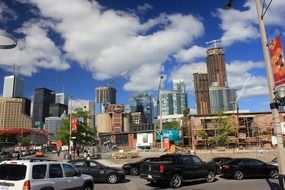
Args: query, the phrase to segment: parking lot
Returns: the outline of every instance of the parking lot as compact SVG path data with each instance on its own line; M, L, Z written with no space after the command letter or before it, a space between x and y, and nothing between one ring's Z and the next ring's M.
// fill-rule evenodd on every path
M278 190L278 180L266 179L247 179L243 180L225 179L217 177L215 182L211 183L207 183L203 181L199 182L191 182L185 183L178 189L205 190L233 190ZM107 190L112 190L116 189L121 190L141 190L164 189L172 189L165 185L161 184L161 185L152 186L150 183L144 180L137 176L127 176L125 182L116 184L110 184L100 183L94 184L94 189Z

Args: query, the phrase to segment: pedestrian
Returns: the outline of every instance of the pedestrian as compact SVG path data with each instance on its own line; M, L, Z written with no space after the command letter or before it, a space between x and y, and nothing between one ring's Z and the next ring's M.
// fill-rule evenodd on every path
M80 151L78 147L77 150L77 155L79 158Z
M17 160L20 160L20 152L18 150L17 155Z
M60 155L60 149L58 149L57 152L58 158Z

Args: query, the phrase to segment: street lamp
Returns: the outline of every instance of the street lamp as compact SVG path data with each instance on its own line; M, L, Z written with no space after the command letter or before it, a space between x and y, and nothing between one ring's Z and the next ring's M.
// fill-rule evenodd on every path
M160 76L159 89L159 99L160 115L160 124L159 122L160 129L160 133L161 147L161 151L163 151L163 128L162 117L162 113L161 98L161 83L164 77L165 76Z
M255 0L256 2L256 6L259 25L260 32L261 34L262 46L264 58L266 69L269 92L271 102L276 102L274 95L281 95L285 95L283 86L281 91L281 87L276 87L274 92L273 90L274 82L271 65L270 57L267 44L267 40L264 22L263 19L266 12L272 1L272 0L270 2L266 8L265 7L265 11L261 9L260 0ZM283 147L283 140L281 130L280 119L279 117L278 106L270 106L273 104L269 104L272 111L273 125L276 134L277 140L277 157L278 161L279 177L279 183L281 188L284 189L284 184L283 180L285 172L285 158L283 152L284 148ZM231 8L233 0L229 0L225 6L224 8L227 9Z
M17 42L16 38L13 37L13 36L2 30L0 30L0 39L1 39L3 40L0 40L4 42L1 42L0 47L0 49L11 49L17 46Z

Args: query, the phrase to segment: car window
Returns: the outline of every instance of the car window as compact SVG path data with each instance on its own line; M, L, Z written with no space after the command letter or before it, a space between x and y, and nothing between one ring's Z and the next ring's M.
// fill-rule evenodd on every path
M250 160L241 160L239 163L239 165L250 165L251 164Z
M99 168L102 167L98 164L94 162L89 162L89 166L92 168Z
M73 167L67 164L63 164L63 169L66 177L71 177L76 176L77 172Z
M44 164L42 165L34 165L32 169L32 178L35 179L43 179L45 178L47 166Z
M258 166L260 166L264 164L264 163L258 160L251 160L251 165Z
M77 161L75 162L71 162L74 166L79 167L84 167L85 163L84 161Z
M16 180L14 181L23 180L25 178L27 167L25 165L7 164L4 164L0 165L0 180Z
M202 165L202 163L203 163L201 159L195 156L192 157L193 162L197 165Z
M180 161L183 163L189 164L193 164L192 158L188 156L184 156L180 158Z
M61 165L59 164L50 164L49 169L49 177L52 178L59 178L63 177L63 173L61 167Z

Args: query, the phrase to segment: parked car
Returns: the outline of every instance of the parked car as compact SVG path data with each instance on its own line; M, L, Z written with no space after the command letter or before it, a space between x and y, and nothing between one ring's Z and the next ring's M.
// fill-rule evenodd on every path
M106 166L98 162L93 160L79 159L77 160L73 160L69 162L71 164L84 174L87 174L93 176L94 183L95 182L106 182L112 184L116 184L114 183L120 182L125 179L125 175L123 170Z
M0 152L0 158L1 160L6 159L11 159L12 157L12 153L8 152Z
M171 188L177 188L181 186L182 182L191 181L205 180L208 182L213 182L215 179L215 168L213 164L209 164L202 161L198 156L187 154L167 154L159 157L157 161L143 162L141 168L141 172L140 177L152 183L163 182L167 182Z
M278 167L264 162L257 159L247 158L236 158L222 165L222 175L225 177L233 177L234 179L241 180L245 178L257 178L259 177L272 178L277 179L279 174L278 171Z
M140 173L141 165L143 162L147 162L154 161L158 159L157 157L147 157L149 158L145 158L139 161L130 163L127 163L122 166L123 171L124 169L125 174L129 174L135 176L139 175Z
M270 162L268 163L272 165L278 166L278 164L277 157L276 157Z
M52 189L59 190L68 189L93 190L93 178L80 172L71 165L63 162L42 160L30 159L32 160L21 160L5 161L0 164L0 189L18 190L22 189L29 190L35 190Z
M42 150L37 150L35 154L36 157L44 157L44 151Z
M229 160L233 160L232 159L231 157L215 157L213 158L207 162L209 163L213 163L215 165L216 171L217 174L221 174L222 164L223 164L229 161Z

